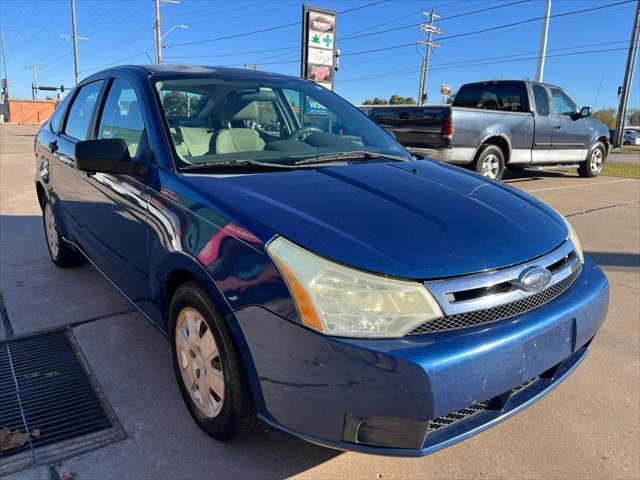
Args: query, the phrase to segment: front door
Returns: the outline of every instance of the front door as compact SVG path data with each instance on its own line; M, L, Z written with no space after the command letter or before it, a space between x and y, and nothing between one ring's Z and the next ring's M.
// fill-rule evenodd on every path
M583 118L579 118L577 107L570 97L562 90L556 87L550 87L553 110L553 124L552 147L550 154L550 162L580 162L586 160L589 136L589 126Z

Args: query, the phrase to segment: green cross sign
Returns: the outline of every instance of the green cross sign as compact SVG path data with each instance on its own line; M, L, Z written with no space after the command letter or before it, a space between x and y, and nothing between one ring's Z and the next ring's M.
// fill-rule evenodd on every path
M325 44L328 49L331 46L332 40L331 36L328 34L326 34L324 38L322 40Z

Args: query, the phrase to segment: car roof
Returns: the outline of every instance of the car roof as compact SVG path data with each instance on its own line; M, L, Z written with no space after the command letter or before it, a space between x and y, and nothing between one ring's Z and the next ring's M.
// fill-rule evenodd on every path
M124 65L111 67L96 73L102 73L114 71L127 71L133 74L140 75L143 71L150 75L239 75L258 78L281 78L285 79L300 78L287 75L245 68L217 66L209 66L182 64L146 64L142 65Z

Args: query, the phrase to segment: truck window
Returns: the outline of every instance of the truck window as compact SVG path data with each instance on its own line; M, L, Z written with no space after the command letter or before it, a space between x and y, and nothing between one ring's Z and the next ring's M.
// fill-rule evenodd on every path
M459 107L476 108L489 110L510 111L524 112L528 110L527 98L524 83L516 81L502 81L498 82L488 82L463 85L456 95L452 105Z
M552 88L551 91L553 103L554 110L557 115L562 115L571 117L577 113L577 106L565 92L557 88Z
M540 85L534 85L532 88L537 113L542 116L548 116L550 112L549 105L549 101L547 93L544 87Z

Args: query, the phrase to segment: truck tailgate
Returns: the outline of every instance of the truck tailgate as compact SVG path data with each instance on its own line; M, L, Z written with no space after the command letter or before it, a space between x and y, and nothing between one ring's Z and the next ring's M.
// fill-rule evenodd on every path
M445 117L449 115L450 108L445 106L432 106L416 107L383 107L373 108L369 117L383 128L394 133L399 143L410 148L443 148L448 146L442 136L442 126Z

